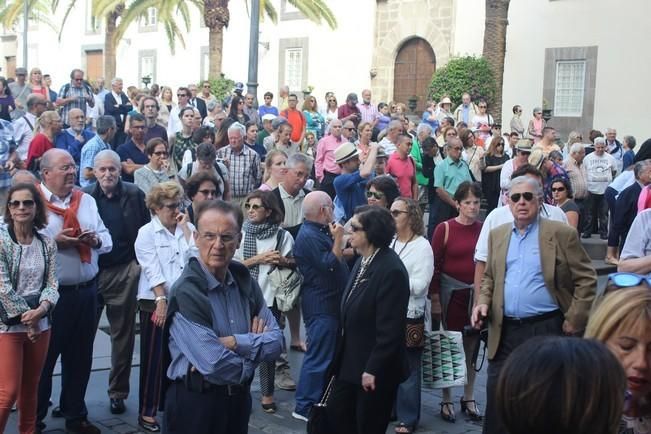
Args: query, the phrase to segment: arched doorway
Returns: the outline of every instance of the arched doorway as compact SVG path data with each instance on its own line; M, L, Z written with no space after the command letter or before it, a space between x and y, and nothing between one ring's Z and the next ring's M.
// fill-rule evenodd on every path
M418 96L416 111L420 113L424 110L427 97L427 93L431 80L436 68L435 54L430 44L425 40L419 37L415 37L408 40L401 46L395 59L393 100L408 105L409 97Z

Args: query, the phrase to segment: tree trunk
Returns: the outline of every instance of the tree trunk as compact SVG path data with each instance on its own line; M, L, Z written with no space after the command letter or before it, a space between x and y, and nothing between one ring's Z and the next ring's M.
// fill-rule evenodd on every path
M220 77L222 70L223 42L223 27L219 26L209 28L209 78L216 79Z
M124 4L122 4L117 6L115 10L108 14L106 18L105 43L104 52L104 78L106 83L110 83L112 79L116 76L116 54L117 42L115 39L115 33L117 25L117 20L124 9Z
M492 105L491 112L496 122L501 123L502 107L502 94L507 31L508 21L508 12L510 0L485 0L486 7L485 22L485 28L483 50L483 56L491 66L494 73L497 85L495 100Z

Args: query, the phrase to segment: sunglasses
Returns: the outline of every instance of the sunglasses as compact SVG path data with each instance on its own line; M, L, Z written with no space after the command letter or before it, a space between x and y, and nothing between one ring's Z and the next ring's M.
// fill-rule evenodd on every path
M152 154L158 157L164 156L168 156L170 154L166 151L157 151Z
M522 197L525 201L530 202L533 200L534 196L535 195L531 192L526 192L522 193L515 193L510 196L511 202L515 203L519 202Z
M377 200L379 200L383 198L384 196L384 194L380 192L375 192L367 191L366 193L366 197L369 198L373 197L374 198Z
M31 208L35 206L35 201L31 199L27 199L29 200L24 200L22 201L16 200L8 202L8 204L9 208L16 209L22 206L26 208Z
M176 202L178 203L167 204L163 204L163 207L171 210L175 210L180 208L181 204L180 202Z
M488 107L484 105L480 105L479 108L486 108Z
M408 212L407 211L399 210L391 210L390 212L393 217L396 218L401 214L408 214Z
M364 231L364 229L363 227L351 224L350 227L352 232L357 232Z
M255 204L252 205L248 203L247 202L244 206L245 210L247 210L247 211L251 209L255 211L259 210L260 209L264 209L265 207L261 205Z
M651 275L642 275L633 273L625 272L616 272L608 275L608 277L614 285L621 287L631 287L639 285L644 281L646 281L647 285L651 287Z
M562 192L566 191L566 188L564 187L560 187L556 188L551 188L551 191L554 192Z
M177 97L181 98L182 97L187 97L187 94L177 94Z

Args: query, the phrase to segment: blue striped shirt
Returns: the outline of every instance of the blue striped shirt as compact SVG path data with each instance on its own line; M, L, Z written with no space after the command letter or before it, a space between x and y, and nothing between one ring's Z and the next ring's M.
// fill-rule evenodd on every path
M181 378L186 375L189 364L193 366L211 383L219 385L244 384L251 382L256 367L260 362L277 360L282 350L285 340L270 310L264 305L257 316L265 322L267 330L263 333L250 333L251 318L248 299L244 299L232 275L228 272L224 283L219 282L211 273L207 271L204 264L199 260L209 284L208 295L213 313L213 329L209 328L188 320L179 312L175 313L170 328L169 348L172 360L167 372L168 378L173 380ZM223 346L218 337L234 336L237 343L236 349L232 351Z

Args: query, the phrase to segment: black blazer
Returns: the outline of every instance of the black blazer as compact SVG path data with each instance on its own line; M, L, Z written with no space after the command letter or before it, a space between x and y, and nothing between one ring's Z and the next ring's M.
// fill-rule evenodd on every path
M398 385L409 376L405 337L407 309L410 294L408 273L398 255L389 248L383 248L378 252L355 291L348 297L356 275L361 263L361 258L357 262L352 271L342 299L340 328L331 372L341 380L354 384L361 385L361 375L365 372L376 376L376 386Z
M133 108L133 107L128 98L123 91L120 95L121 100L118 107L114 107L117 103L111 91L105 95L104 106L104 111L105 115L109 115L114 117L116 121L117 130L122 132L125 122L126 116Z
M190 104L199 110L200 114L201 114L202 120L207 116L207 107L205 102L202 98L195 98L190 100Z

